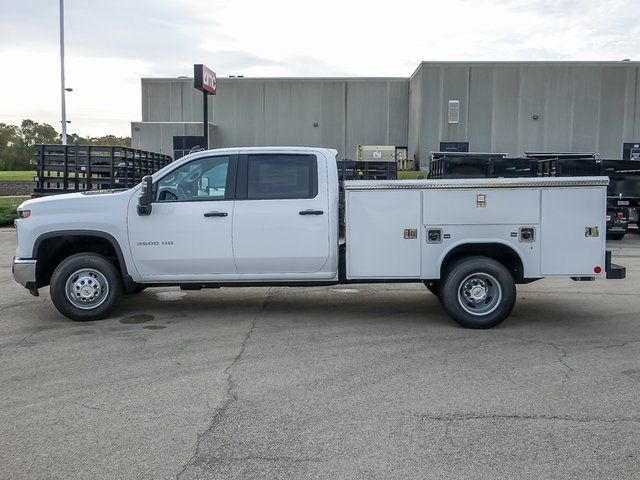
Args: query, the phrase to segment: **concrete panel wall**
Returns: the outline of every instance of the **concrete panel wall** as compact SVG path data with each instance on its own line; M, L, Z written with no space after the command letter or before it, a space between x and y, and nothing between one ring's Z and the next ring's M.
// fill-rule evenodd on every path
M422 122L422 70L418 70L410 79L409 84L409 97L411 100L409 103L408 126L408 145L409 149L408 154L410 158L416 161L420 158L421 149L420 138L421 140L420 129Z
M469 141L471 151L505 152L513 155L520 155L526 151L561 151L598 152L604 158L620 158L622 154L622 143L640 141L639 66L638 62L551 62L457 63L422 63L411 78L409 138L411 152L418 152L424 163L430 151L438 150L440 141ZM448 100L460 100L460 124L449 124L447 115Z
M194 123L170 122L132 122L132 147L144 150L162 153L168 155L173 155L173 136L202 136L202 124ZM210 138L214 133L214 127L210 124L209 129Z
M473 138L474 142L473 149L477 151L488 152L492 149L492 133L493 103L494 77L492 68L483 66L475 66L469 68L469 84L468 129L469 134L467 138Z
M520 73L518 67L504 67L497 76L494 70L493 94L491 151L500 152L516 153L518 149L518 122L519 106L520 84ZM475 149L470 141L471 150Z
M215 126L211 141L212 147L272 145L300 145L329 147L338 149L341 156L352 158L357 144L407 145L408 115L408 79L222 79L218 80L218 95L209 98L209 119ZM202 94L193 89L192 79L142 79L142 126L154 122L197 122L202 120ZM132 133L133 146L155 150L162 148L162 153L171 154L166 138L172 130L168 127L143 127L137 125L140 130Z
M621 156L623 142L640 142L640 107L639 62L462 62L442 63L422 63L409 79L375 78L329 78L219 79L218 96L209 97L209 117L214 126L211 142L213 147L268 145L311 145L337 148L342 157L352 158L357 144L409 145L409 155L425 164L430 151L438 150L442 141L469 141L471 150L501 152L518 155L526 151L573 151L598 152L603 157L616 158ZM148 122L167 122L174 124L202 121L202 94L193 88L192 78L142 79L142 122L132 138L134 146L171 154L171 136L178 126L146 127ZM460 100L460 121L456 124L448 124L448 100ZM200 134L196 125L187 128L191 134Z

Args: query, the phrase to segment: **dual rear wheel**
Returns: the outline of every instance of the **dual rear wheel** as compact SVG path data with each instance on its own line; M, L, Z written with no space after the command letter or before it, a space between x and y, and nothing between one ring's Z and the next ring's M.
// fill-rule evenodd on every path
M497 325L509 316L515 304L516 296L516 286L512 275L502 264L490 258L477 256L463 258L453 263L440 280L425 282L426 287L438 297L443 308L456 322L467 328L482 329L490 328Z

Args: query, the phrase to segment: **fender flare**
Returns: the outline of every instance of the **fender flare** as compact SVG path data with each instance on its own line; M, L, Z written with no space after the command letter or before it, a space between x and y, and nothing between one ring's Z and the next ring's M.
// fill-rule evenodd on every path
M508 242L504 241L503 239L491 238L469 240L468 239L462 240L453 244L446 250L442 252L438 259L437 267L440 274L440 279L442 276L442 267L448 255L457 248L467 246L480 245L478 244L487 245L496 244L506 248L513 252L519 260L523 268L522 274L524 275L524 267L525 263L521 253Z
M111 244L115 251L119 264L125 291L128 291L136 286L136 283L128 272L128 268L120 244L114 236L106 232L95 230L58 230L44 233L38 236L34 243L32 251L32 258L37 259L38 252L42 242L45 240L52 238L70 236L84 236L97 237L106 240Z

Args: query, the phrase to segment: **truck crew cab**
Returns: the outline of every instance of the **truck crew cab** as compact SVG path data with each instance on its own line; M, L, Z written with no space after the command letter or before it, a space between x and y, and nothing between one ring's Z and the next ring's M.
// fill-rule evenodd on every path
M53 303L62 314L75 321L100 319L112 313L123 293L135 293L148 286L180 286L185 289L265 285L298 286L385 282L424 282L452 318L467 328L489 328L507 318L515 303L517 283L526 283L547 276L624 278L625 268L612 264L604 243L607 177L474 179L468 180L397 180L345 181L345 239L339 236L339 189L335 149L295 147L218 149L193 153L144 178L141 184L129 190L74 193L25 201L18 209L18 245L13 264L13 277L33 294L48 284Z

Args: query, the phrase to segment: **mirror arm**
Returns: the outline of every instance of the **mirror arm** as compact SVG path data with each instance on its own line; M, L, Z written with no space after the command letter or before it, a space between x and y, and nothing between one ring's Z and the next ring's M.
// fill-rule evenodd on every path
M137 205L137 211L138 215L143 216L150 215L152 210L152 205Z

